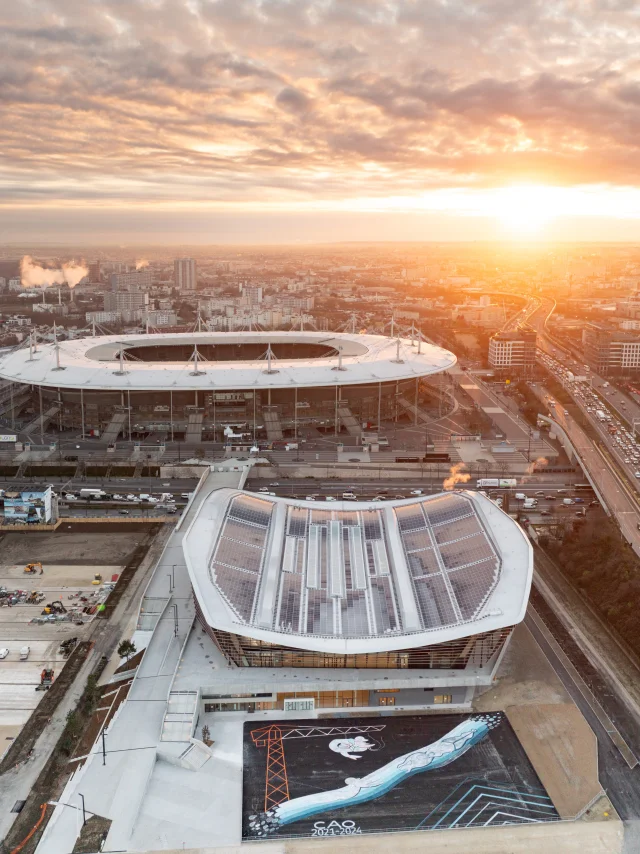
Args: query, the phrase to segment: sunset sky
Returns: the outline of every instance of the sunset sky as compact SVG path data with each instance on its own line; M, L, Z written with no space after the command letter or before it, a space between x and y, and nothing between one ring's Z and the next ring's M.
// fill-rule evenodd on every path
M0 5L0 243L18 240L99 241L286 242L324 240L438 240L499 239L640 240L640 22L636 0L255 0L13 0Z

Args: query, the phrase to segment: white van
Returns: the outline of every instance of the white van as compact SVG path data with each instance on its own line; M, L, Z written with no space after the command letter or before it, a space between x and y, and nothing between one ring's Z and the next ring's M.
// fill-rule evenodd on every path
M525 501L526 499L526 495L523 493L515 493L515 499L521 501Z
M30 652L30 648L27 644L20 649L20 652L19 657L21 661L27 660L29 657Z
M341 497L345 500L357 500L357 496L352 492L343 492Z

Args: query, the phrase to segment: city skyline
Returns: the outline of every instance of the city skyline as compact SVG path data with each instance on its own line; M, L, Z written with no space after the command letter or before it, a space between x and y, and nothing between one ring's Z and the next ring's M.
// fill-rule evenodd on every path
M561 2L444 4L410 0L222 2L102 2L88 8L71 0L52 0L33 11L25 4L13 4L0 15L5 59L0 137L5 162L0 169L0 242L32 241L118 242L274 244L380 240L439 241L500 240L631 241L640 238L640 193L636 135L640 97L633 54L634 7L600 2L577 8Z

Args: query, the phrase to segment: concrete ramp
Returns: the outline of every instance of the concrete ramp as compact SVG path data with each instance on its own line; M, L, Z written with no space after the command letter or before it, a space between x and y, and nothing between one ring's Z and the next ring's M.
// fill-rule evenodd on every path
M344 404L340 404L337 410L340 421L342 425L347 431L350 436L359 437L362 431L359 423L348 406Z
M185 438L185 442L190 443L202 443L202 435L203 413L193 413L188 416Z
M28 434L46 429L51 421L58 413L60 409L60 404L56 402L40 415L36 416L24 429L24 432Z
M276 440L281 440L284 438L282 428L277 410L275 407L263 407L262 414L268 439L271 441Z
M413 403L403 397L398 397L398 403L401 409L411 417L412 421L419 424L423 423L425 424L433 422L433 419Z
M127 417L127 413L118 411L113 414L111 420L102 435L102 441L106 443L114 443L123 429Z

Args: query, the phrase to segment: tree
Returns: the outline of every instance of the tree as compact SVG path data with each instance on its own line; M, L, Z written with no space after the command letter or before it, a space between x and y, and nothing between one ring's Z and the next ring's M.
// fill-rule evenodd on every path
M122 640L117 649L117 654L122 658L126 658L128 662L130 657L134 655L137 650L135 645L132 641L128 640Z

